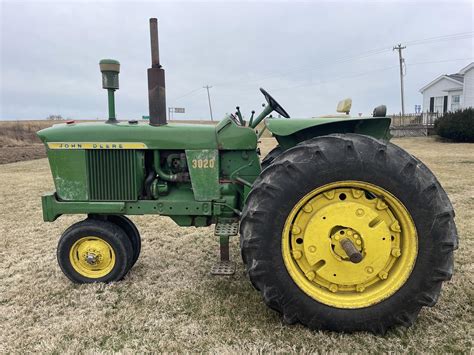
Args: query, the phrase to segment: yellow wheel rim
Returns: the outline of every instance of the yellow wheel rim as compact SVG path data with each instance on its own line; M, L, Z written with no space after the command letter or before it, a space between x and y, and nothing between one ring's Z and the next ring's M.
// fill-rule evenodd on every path
M70 261L73 268L82 276L90 278L100 278L107 275L113 268L115 264L115 253L109 243L99 237L90 236L79 239L75 242L70 250Z
M415 264L418 247L416 228L408 211L398 199L386 190L372 184L358 181L343 181L322 186L310 192L297 203L286 220L282 237L282 253L285 265L290 275L299 288L316 301L339 308L359 308L371 306L391 296L406 282ZM349 243L363 259L358 262L351 261L348 252L342 245Z

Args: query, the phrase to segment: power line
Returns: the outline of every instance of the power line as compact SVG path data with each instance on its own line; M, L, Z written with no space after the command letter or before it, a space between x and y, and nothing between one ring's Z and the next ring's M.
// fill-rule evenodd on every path
M340 80L356 78L379 72L381 72L397 68L399 68L399 65L392 65L394 66L385 67L373 70L352 74L338 77L330 80L326 80L313 83L305 84L301 84L288 87L282 87L271 90L274 92L282 90L288 90L305 87L319 86L320 85L329 84ZM433 64L451 62L458 61L473 60L474 57L468 57L464 58L460 58L430 61L417 62L405 64L405 66L412 66L428 64ZM201 87L196 90L202 89Z
M295 85L296 86L278 88L276 89L272 89L272 92L282 90L288 90L297 88L306 87L317 86L327 84L344 79L353 78L363 76L377 72L380 72L396 68L399 66L397 65L393 65L395 66L391 66L373 70L363 72L339 77L329 80L321 81L314 83Z
M303 71L312 71L320 68L321 65L329 63L334 64L338 64L354 60L367 58L371 56L388 52L394 48L391 47L382 47L365 51L349 56L345 56L334 60L328 57L326 59L317 62L317 67L297 67L283 73L274 73L258 79L246 80L244 84L241 80L236 80L214 84L214 86L225 86L238 83L242 86L252 85L258 82L293 73ZM438 36L404 42L407 45L414 46L452 40L456 40L472 38L474 35L474 31L470 31ZM171 100L172 101L178 100L199 91L202 88L197 88L185 94ZM301 87L299 85L295 87Z
M180 96L174 98L170 100L171 102L176 101L180 99L190 95L202 89L201 87L198 88L193 90L187 93Z
M317 61L318 67L312 67L309 70L308 67L297 67L291 70L284 72L275 73L258 79L247 80L244 85L251 85L258 82L273 78L278 77L284 76L288 74L304 71L313 71L319 68L320 65L330 63L342 63L351 61L355 59L361 59L369 57L375 55L390 51L392 47L383 47L385 48L380 48L362 52L351 56L344 56L338 59L327 58L323 60ZM214 85L216 86L225 86L236 83L242 83L236 80L235 81L223 82Z
M315 83L303 84L293 86L289 87L283 87L275 89L272 89L272 92L276 91L285 90L289 90L297 88L306 87L316 86L333 83L340 80L347 79L355 78L375 73L397 68L400 66L398 65L394 65L392 66L386 67L354 74L338 77L330 80L320 81ZM429 64L449 62L458 61L470 60L474 59L474 57L469 57L467 58L462 58L442 60L434 61L418 62L407 64L407 66L411 66L425 64Z
M464 39L473 37L474 33L474 31L469 31L471 32L463 32L454 34L437 36L423 39L409 41L405 41L406 45L420 45L430 43L440 42L450 40Z
M277 88L272 90L272 92L277 92L283 90L291 90L304 87L320 86L321 85L328 84L342 80L356 78L364 76L397 68L400 66L398 65L391 66L377 69L344 76L339 77L328 80L316 82L317 83L302 84L289 87L283 87ZM442 60L428 61L409 63L405 66L412 66L428 64L433 64L451 62L458 61L473 60L474 57L465 57L467 58L446 59ZM192 91L195 92L203 88L208 89L204 86ZM212 111L211 107L209 108L211 113ZM213 88L210 85L209 88ZM207 99L210 100L210 97Z
M470 60L474 59L474 57L467 57L467 58L449 59L445 60L431 61L420 62L410 63L407 65L409 66L417 65L426 64L442 63L446 62L461 61Z
M289 71L276 73L263 77L259 79L247 80L244 85L252 84L269 79L297 72L306 71L312 71L318 69L320 65L329 63L336 64L348 62L357 59L364 59L371 56L391 51L393 47L382 47L365 51L349 56L346 56L336 59L327 58L321 61L317 61L317 67L310 67L311 69L307 67L297 67ZM420 45L442 41L472 38L474 34L474 31L471 31L439 36L405 42L407 44L414 45ZM224 86L236 83L242 83L236 80L234 81L223 82L213 85L216 86Z

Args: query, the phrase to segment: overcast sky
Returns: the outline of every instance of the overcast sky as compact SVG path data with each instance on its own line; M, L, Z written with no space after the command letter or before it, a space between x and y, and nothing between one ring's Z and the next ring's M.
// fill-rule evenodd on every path
M175 116L184 119L209 119L207 95L203 85L209 84L214 115L218 120L239 105L246 116L253 109L260 111L263 98L258 89L264 86L294 118L334 113L337 102L346 96L353 99L352 113L369 114L376 105L386 104L390 113L400 111L400 91L398 57L391 47L399 43L407 47L403 52L406 62L406 111L413 112L415 104L422 104L420 88L441 74L454 73L474 60L473 30L473 2L305 2L124 2L114 1L36 2L0 1L1 44L0 99L0 119L42 119L52 114L79 119L105 118L107 114L106 92L102 89L98 61L103 58L113 58L121 61L120 90L116 93L117 115L119 119L139 118L148 112L146 70L150 65L149 32L149 17L158 17L161 61L166 72L167 106L184 107L187 113Z

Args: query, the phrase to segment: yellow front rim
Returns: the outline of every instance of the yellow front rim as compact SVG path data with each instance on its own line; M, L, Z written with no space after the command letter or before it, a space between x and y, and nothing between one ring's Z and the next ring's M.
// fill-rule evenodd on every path
M358 181L343 181L322 186L310 192L297 203L287 218L282 235L282 253L285 265L290 275L299 288L316 301L339 308L359 308L371 306L391 296L406 282L412 270L416 260L418 245L415 225L408 211L398 199L386 190L372 184ZM341 242L351 244L362 257L362 261L356 263L350 260L348 253Z
M90 236L79 239L75 242L70 250L70 261L73 268L82 276L90 278L100 278L107 275L113 268L115 264L115 253L109 243L99 237Z

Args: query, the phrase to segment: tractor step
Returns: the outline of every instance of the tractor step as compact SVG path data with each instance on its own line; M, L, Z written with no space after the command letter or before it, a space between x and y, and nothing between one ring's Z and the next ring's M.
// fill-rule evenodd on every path
M211 274L214 275L226 276L233 275L235 272L236 267L234 262L230 261L220 261L215 264L212 267L210 271Z
M213 233L217 236L228 236L228 237L237 235L239 231L239 221L235 219L227 218L229 219L220 219L215 226L215 233Z
M234 262L230 261L229 246L229 237L237 235L239 230L239 221L235 219L219 219L215 227L215 235L219 237L220 247L220 260L212 267L210 271L212 275L234 275L236 267Z

